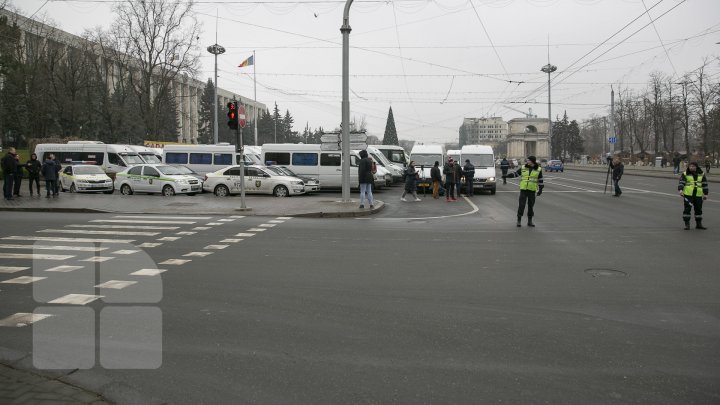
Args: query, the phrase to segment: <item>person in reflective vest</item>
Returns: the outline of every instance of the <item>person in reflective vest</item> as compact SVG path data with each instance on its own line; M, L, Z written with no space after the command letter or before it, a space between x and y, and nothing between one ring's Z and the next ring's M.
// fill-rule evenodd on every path
M542 172L542 168L537 165L536 156L529 156L526 161L525 165L520 167L517 171L507 175L508 178L520 177L520 188L519 205L517 213L517 227L521 227L521 220L525 210L526 204L528 208L528 226L532 227L536 226L533 222L535 197L541 195L544 187Z
M678 186L679 193L683 198L684 203L683 220L685 225L684 229L689 231L690 227L691 210L694 210L694 214L696 223L696 229L706 230L707 228L702 225L702 218L703 220L702 209L703 201L706 200L709 193L707 179L697 163L693 161L688 164L686 171L681 174Z

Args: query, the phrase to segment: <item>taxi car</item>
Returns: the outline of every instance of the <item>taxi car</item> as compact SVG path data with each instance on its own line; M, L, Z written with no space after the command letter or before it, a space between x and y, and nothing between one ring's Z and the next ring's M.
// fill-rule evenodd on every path
M244 187L246 193L267 194L271 194L277 197L286 197L305 193L305 185L303 181L296 177L281 175L267 167L258 165L250 165L244 167ZM240 166L230 166L212 173L207 173L203 188L206 192L212 192L217 196L227 196L241 193L241 183Z
M61 189L72 193L79 192L102 192L106 194L112 194L114 190L113 181L99 166L80 164L78 165L69 165L64 168L60 174L59 180Z
M306 193L318 191L320 190L320 183L318 179L314 177L309 176L299 175L290 169L284 166L268 166L267 168L276 172L281 175L284 175L296 177L303 181L305 188Z
M163 164L141 164L126 169L116 174L115 181L115 188L119 190L122 195L130 195L136 192L151 193L160 193L165 196L171 196L177 193L184 193L189 195L193 195L202 191L202 182L196 178L182 173L182 171L172 166Z

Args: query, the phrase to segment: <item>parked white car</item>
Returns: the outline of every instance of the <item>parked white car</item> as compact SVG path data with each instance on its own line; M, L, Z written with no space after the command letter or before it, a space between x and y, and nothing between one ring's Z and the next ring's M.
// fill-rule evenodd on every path
M112 194L114 189L113 186L113 181L99 166L93 165L69 165L64 168L60 174L60 186L63 191L68 191L72 193L79 192L103 192L106 194Z
M170 165L158 164L142 164L130 168L116 174L115 181L115 188L119 190L122 195L129 195L137 192L150 193L160 193L165 196L170 196L180 193L191 195L202 191L202 181L192 176L184 174L178 169Z
M320 183L318 179L314 177L298 175L290 169L284 166L267 166L268 169L274 171L278 174L287 176L296 177L303 181L305 188L305 193L315 192L320 190Z
M303 181L296 177L281 175L265 166L253 165L245 167L245 192L259 194L271 194L277 197L286 197L305 193L305 186ZM227 196L240 193L241 177L240 166L231 166L206 175L203 189L208 192L212 192L217 196Z

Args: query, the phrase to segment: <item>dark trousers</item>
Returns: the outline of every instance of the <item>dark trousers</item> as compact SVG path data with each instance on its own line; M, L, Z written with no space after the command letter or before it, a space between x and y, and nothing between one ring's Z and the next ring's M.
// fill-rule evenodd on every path
M521 190L519 198L518 217L523 217L525 208L526 203L528 207L528 217L534 217L534 207L536 195L536 191L525 190Z
M4 181L3 190L4 198L8 199L12 197L13 193L14 181L15 177L14 173L10 173L12 174L4 174Z
M473 183L473 178L467 178L466 176L465 191L466 195L471 196L475 195L474 194Z
M21 195L20 194L20 191L22 179L22 174L16 174L15 176L13 188L13 194L17 196Z
M691 210L694 209L695 220L702 220L702 209L703 201L702 197L684 196L684 204L683 219L685 222L689 222L691 215Z
M46 186L47 196L53 195L57 194L56 188L57 184L57 180L50 180L46 179Z
M445 187L445 195L447 199L454 198L455 198L455 189L454 185L456 185L452 182L447 182L446 180Z
M614 191L615 195L620 195L622 192L619 186L619 179L613 179Z
M29 177L29 189L31 196L33 193L33 183L35 183L36 184L37 194L40 195L40 189L39 176L38 174L32 175L34 174L30 174Z
M507 183L506 179L508 170L506 169L502 169L502 174L503 184L507 184Z

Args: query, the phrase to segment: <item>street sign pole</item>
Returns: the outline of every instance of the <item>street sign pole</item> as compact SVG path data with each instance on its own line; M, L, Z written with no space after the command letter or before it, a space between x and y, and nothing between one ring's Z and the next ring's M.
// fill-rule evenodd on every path
M242 130L246 124L245 107L239 104L238 111L238 126L237 133L239 134L237 143L239 150L238 150L240 157L240 174L241 182L240 186L241 194L241 210L245 210L247 209L245 197L245 180L244 151Z
M342 149L343 153L342 166L342 202L350 202L350 147L349 124L350 111L349 98L349 36L351 29L349 22L349 13L353 0L347 0L345 6L343 16L343 23L340 29L342 36L342 102L341 106L342 112Z

